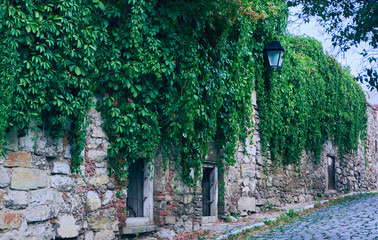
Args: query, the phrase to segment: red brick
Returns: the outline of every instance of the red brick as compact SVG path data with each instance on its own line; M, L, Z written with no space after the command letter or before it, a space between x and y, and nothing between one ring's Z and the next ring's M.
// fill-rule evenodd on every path
M21 218L19 213L2 213L4 214L0 214L0 230L5 229L12 229L19 228L21 224Z
M8 155L8 157L5 163L5 166L12 167L17 167L15 166L22 167L31 167L31 159L32 157L30 153L24 152L9 152Z
M159 213L160 216L165 216L169 215L169 212L164 210L160 210Z

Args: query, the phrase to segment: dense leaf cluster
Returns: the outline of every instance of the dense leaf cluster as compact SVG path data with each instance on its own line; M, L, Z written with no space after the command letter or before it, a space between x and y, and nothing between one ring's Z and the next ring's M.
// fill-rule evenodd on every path
M281 73L273 72L257 83L259 109L262 140L263 147L270 150L272 159L276 162L287 164L292 163L300 163L302 149L310 151L319 159L322 146L329 138L337 146L341 157L346 153L357 150L359 139L366 139L366 127L367 122L365 97L360 87L347 70L342 68L336 60L329 56L324 54L321 44L314 39L288 36L282 40L287 48L284 65Z
M282 75L272 73L264 66L263 49L276 35L277 22L285 23L287 13L285 4L280 0L270 1L184 1L153 0L149 1L121 0L116 1L64 0L44 1L40 0L12 1L5 0L0 5L0 53L0 95L0 139L5 145L5 132L15 125L20 136L25 134L32 121L37 122L37 127L49 129L54 136L60 137L67 131L72 147L72 170L78 170L82 160L80 154L85 144L86 124L86 111L95 104L101 111L110 144L108 151L110 162L110 172L125 178L125 167L139 158L152 159L160 152L168 159L174 159L182 169L185 182L191 183L200 177L202 166L210 143L215 140L215 145L222 150L222 166L233 163L237 141L246 137L252 128L252 92L257 81L261 120L262 140L275 156L279 154L288 159L297 158L304 147L318 153L320 144L331 134L342 149L351 149L358 143L358 133L362 130L365 108L363 96L348 74L342 70L334 60L324 55L319 47L313 51L310 44L300 47L289 47ZM287 38L286 43L295 44L303 40Z

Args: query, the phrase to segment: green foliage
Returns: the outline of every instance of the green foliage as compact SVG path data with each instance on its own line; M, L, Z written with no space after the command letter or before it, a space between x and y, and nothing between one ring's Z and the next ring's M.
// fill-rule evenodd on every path
M281 72L270 71L264 78L257 82L257 86L261 134L261 141L265 151L269 148L272 160L276 163L288 164L292 163L299 164L302 150L312 151L319 160L322 146L328 139L332 139L333 143L337 146L341 157L346 153L357 149L359 138L366 139L366 106L365 97L360 88L351 75L332 58L324 54L320 43L313 39L288 36L281 38L287 48L284 57L284 64Z
M150 161L159 153L163 153L165 159L174 159L182 169L184 181L190 185L201 177L202 166L210 144L213 140L223 154L220 169L235 162L235 150L239 139L242 143L252 130L252 93L256 81L260 109L262 140L266 148L269 144L273 157L280 155L289 163L293 157L297 159L304 147L319 154L320 145L332 134L342 152L355 147L363 125L364 107L361 91L351 82L351 78L344 70L338 69L335 61L321 53L319 43L297 46L299 42L312 41L307 39L285 38L285 46L289 44L282 74L269 72L264 66L262 50L276 35L277 22L284 26L287 18L286 5L281 1L199 1L137 1L131 0L109 1L89 0L21 1L3 1L0 5L0 52L0 95L0 142L5 145L5 133L15 126L19 129L19 136L24 135L31 122L35 121L38 128L49 129L57 139L67 132L71 144L73 170L77 172L82 161L81 152L85 146L86 122L86 111L94 105L92 101L95 96L104 121L103 126L108 135L110 144L108 151L110 162L109 171L124 179L127 175L124 168L141 157ZM312 66L316 71L310 75ZM336 97L330 97L332 92Z

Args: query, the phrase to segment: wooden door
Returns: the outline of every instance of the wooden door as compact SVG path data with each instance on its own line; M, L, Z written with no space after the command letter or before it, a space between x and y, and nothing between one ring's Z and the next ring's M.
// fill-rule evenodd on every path
M335 190L335 158L333 157L328 156L328 186L328 190Z
M143 196L144 168L144 163L143 159L139 159L134 163L129 166L128 185L127 205L128 217L143 217L143 203L144 201Z

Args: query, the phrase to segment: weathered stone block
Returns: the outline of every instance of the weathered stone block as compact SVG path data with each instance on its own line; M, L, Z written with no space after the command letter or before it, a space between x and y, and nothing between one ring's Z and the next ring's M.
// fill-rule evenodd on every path
M97 138L105 138L107 137L106 133L101 129L103 128L98 128L94 129L91 135L92 137Z
M87 194L86 209L87 212L93 211L100 208L101 206L101 201L97 193L93 191L89 191Z
M24 191L11 191L5 196L4 197L4 206L10 209L22 209L27 207L28 205L28 192Z
M94 240L111 240L115 239L115 233L113 231L107 230L102 230L104 231L97 232L94 237Z
M53 161L52 164L52 173L55 174L66 174L66 175L70 174L70 167L68 162L66 161Z
M106 151L94 150L89 150L88 153L88 157L89 159L97 162L101 162L108 158L107 153Z
M19 213L0 213L0 230L4 230L13 229L19 228L21 224L21 217Z
M84 240L94 240L94 235L93 231L86 231L84 235Z
M5 166L10 167L31 167L31 161L32 157L30 153L26 152L8 152L8 156L6 161L5 162Z
M241 175L244 179L246 177L251 178L255 177L256 172L255 169L255 165L249 164L241 164Z
M74 183L74 179L67 176L55 175L51 176L50 177L50 183L51 187L63 192L70 191L73 187Z
M10 183L10 175L8 170L2 167L0 167L0 188L4 188L8 186Z
M256 202L255 198L245 197L241 197L238 201L238 210L242 212L242 211L249 212L256 212Z
M79 234L80 226L79 226L75 224L76 222L75 218L71 215L63 215L58 217L56 227L57 225L56 230L57 236L61 238L73 238L78 236Z
M32 157L31 164L32 168L37 168L42 170L46 170L48 167L48 162L47 164L46 156L42 156L32 155Z
M36 141L36 145L35 152L37 155L41 155L49 157L56 157L62 153L63 151L63 139L57 140L53 139L48 132L39 131L38 136Z
M90 184L96 187L100 187L102 185L109 183L109 177L106 175L102 175L100 176L95 176L90 178L89 181Z
M102 205L106 205L112 203L113 197L113 192L109 190L107 190L103 196L102 201Z
M44 221L50 219L52 215L51 212L50 207L45 205L41 205L43 206L37 206L30 208L26 209L23 213L24 216L28 223L31 222L39 222Z
M41 188L45 188L47 185L47 180L46 173L43 171L35 169L18 168L13 171L13 173L11 179L11 189L21 190L25 190Z
M56 194L54 191L50 190L36 190L38 191L34 191L30 192L30 196L29 203L31 206L45 205L44 204L50 205L56 202Z
M96 231L105 230L111 230L111 222L109 218L105 217L93 217L89 219L89 225L92 229Z

